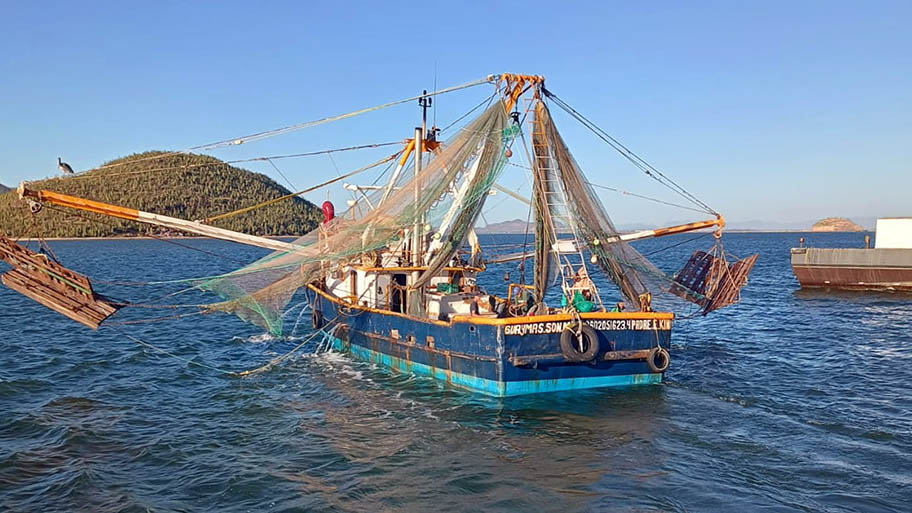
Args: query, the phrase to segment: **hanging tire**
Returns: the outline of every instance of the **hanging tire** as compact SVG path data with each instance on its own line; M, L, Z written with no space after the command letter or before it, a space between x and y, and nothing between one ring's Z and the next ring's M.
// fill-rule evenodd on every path
M323 326L323 318L322 311L312 307L312 325L313 329L321 329Z
M653 373L662 373L669 367L670 361L670 355L664 348L656 347L649 351L646 360L648 366Z
M562 354L567 361L574 362L587 362L593 360L599 352L599 344L596 331L584 323L580 329L579 337L577 337L576 326L572 325L565 328L560 337L560 346Z

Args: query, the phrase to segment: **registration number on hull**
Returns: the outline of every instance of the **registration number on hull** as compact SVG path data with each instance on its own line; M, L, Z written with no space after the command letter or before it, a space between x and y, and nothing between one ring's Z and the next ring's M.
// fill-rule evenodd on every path
M589 326L598 331L638 331L671 330L672 321L668 319L591 319L583 321ZM554 322L545 322L508 325L504 327L504 334L522 336L528 334L549 334L560 333L569 325L571 321L556 321Z

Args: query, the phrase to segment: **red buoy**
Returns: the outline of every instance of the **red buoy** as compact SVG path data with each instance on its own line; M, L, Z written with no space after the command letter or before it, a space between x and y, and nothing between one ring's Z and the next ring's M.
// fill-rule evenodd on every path
M321 208L323 213L324 219L323 223L326 223L334 219L334 205L329 201L324 201Z

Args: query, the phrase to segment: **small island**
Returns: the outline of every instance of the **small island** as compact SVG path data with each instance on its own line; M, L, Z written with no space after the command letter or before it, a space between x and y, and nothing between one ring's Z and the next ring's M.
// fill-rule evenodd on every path
M811 232L860 232L865 231L865 228L857 224L846 218L833 217L829 217L816 222L811 228Z

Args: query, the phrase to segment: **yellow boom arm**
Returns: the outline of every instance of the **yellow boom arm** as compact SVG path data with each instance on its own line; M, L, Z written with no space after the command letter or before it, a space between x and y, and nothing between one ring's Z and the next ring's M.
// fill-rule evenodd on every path
M198 222L145 212L140 210L104 203L87 199L44 190L35 191L27 188L24 182L18 188L19 199L28 199L33 201L95 213L107 216L130 220L210 237L274 250L287 251L293 251L301 248L296 245L277 240L245 234L208 225Z

